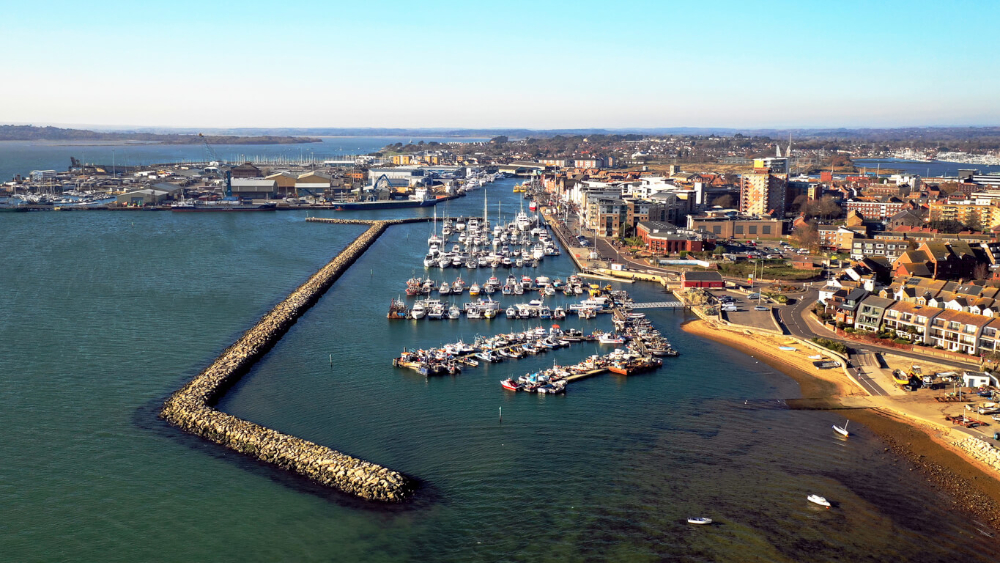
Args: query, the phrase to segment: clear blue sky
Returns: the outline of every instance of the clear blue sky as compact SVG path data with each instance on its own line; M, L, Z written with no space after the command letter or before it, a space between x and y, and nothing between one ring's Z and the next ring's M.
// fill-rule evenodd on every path
M600 2L282 1L52 2L0 0L0 122L221 127L626 127L717 126L762 127L950 125L1000 125L1000 1L960 2L712 2Z

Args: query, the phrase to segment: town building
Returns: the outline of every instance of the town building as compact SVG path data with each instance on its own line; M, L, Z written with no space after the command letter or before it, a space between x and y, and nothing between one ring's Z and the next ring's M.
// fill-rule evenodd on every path
M713 235L718 239L777 239L782 237L784 223L776 219L762 218L752 218L733 216L696 215L688 215L686 226L689 231L704 231Z
M992 319L961 311L943 310L931 321L926 340L927 344L940 347L946 350L974 355L979 353L979 338L982 330Z
M915 343L926 343L926 338L931 322L942 310L902 301L897 301L886 308L883 314L882 329L895 331L897 338L904 338Z
M850 257L854 260L860 260L867 257L882 257L887 259L891 262L895 262L906 250L910 248L909 243L906 238L874 239L859 238L855 237L851 242L851 252Z
M683 288L702 288L711 289L724 288L725 284L723 279L720 273L715 271L684 271L681 275L681 284Z
M894 302L894 299L885 298L874 295L867 295L860 303L855 322L855 328L871 332L878 332L885 312Z
M703 242L702 237L691 231L680 229L673 224L657 221L644 221L637 224L636 235L642 239L647 249L658 254L675 254L682 251L693 252L700 252L703 248Z
M903 201L894 197L888 197L877 200L873 199L849 199L842 205L846 213L857 212L869 220L875 220L884 221L895 215L904 209L908 205Z
M277 197L277 182L273 180L245 177L233 178L231 182L232 196L243 199L271 199Z
M775 174L766 168L755 168L753 172L742 176L740 187L740 211L745 214L760 217L769 216L777 218L783 218L786 204L787 180L787 174Z
M278 173L271 174L265 177L266 180L273 180L275 183L278 197L294 197L297 178L296 176L288 172L280 172Z
M231 176L233 179L242 178L262 178L263 174L260 169L250 162L244 162L244 163L231 168Z

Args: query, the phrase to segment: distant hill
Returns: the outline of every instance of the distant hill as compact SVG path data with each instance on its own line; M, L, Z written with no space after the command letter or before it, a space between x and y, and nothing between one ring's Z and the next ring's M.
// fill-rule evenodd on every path
M204 141L195 133L172 133L128 132L101 132L86 130L51 127L39 127L28 125L0 125L0 141L17 141L36 140L59 141L69 140L86 141L129 141L176 145L198 144ZM299 137L275 135L207 135L203 137L211 144L247 145L254 144L291 144L321 142L321 139L310 137Z
M737 133L747 136L785 138L790 134L796 139L832 139L862 141L897 141L934 139L944 141L1000 138L1000 127L993 126L975 127L964 126L954 127L854 128L750 128L728 127L658 127L612 128L537 129L523 128L366 128L362 127L346 128L319 127L303 128L227 128L203 129L135 128L137 132L164 134L189 134L203 132L219 135L343 136L396 137L411 137L415 139L430 137L453 138L489 138L504 136L514 139L583 135L616 135L635 134L655 136L673 135L684 136L731 136Z

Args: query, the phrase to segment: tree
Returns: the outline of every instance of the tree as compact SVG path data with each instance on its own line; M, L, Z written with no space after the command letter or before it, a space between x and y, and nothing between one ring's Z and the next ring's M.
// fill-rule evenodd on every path
M799 194L793 201L790 208L792 212L797 213L801 212L808 206L809 200L808 196L805 194Z
M815 220L813 220L797 227L793 233L793 238L799 246L813 250L818 246L819 240L818 229Z
M981 262L977 263L972 272L973 279L978 280L985 280L990 276L990 272L989 265L985 263Z
M712 206L716 206L721 207L725 209L731 208L734 203L732 195L726 194L721 196L714 199L711 203Z

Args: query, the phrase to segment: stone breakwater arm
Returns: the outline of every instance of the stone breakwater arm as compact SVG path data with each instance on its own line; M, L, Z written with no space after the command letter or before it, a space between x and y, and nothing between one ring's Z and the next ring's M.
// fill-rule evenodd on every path
M413 482L402 474L378 465L343 454L332 449L243 420L213 408L219 398L230 387L283 336L295 321L318 300L390 225L409 221L373 221L326 219L308 219L312 221L346 224L366 224L371 226L338 255L270 311L201 373L167 399L160 413L162 418L184 430L244 454L304 476L314 481L369 500L396 502L404 500L413 492Z

